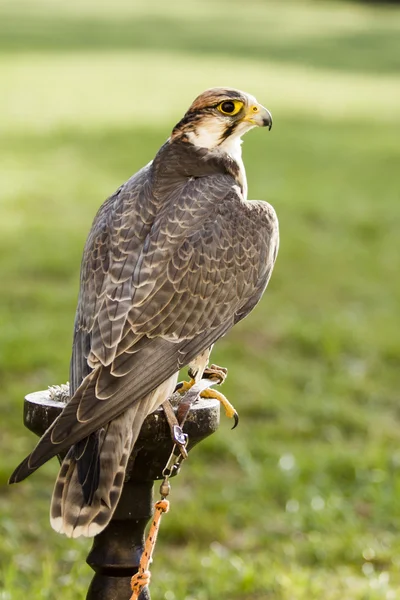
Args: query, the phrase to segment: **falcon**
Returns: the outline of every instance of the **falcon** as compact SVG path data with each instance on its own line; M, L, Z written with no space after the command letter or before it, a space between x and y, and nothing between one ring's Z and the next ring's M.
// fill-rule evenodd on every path
M107 525L113 514L122 490L127 462L146 416L155 410L175 391L179 369L188 365L195 381L199 381L207 367L212 346L255 307L268 284L278 251L279 238L277 214L268 202L247 200L247 181L241 154L241 138L251 127L272 127L272 115L249 94L231 88L213 88L197 97L152 161L129 179L101 206L95 218L84 249L70 369L70 399L60 415L45 433L33 451L14 471L9 483L20 482L55 455L66 452L54 489L50 513L51 525L57 531L72 537L97 535ZM221 396L228 415L235 416L234 408Z

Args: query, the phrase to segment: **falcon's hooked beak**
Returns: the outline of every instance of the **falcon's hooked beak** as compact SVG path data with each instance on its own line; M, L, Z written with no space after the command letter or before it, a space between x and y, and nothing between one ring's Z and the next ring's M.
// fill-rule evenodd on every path
M255 126L263 127L268 126L268 129L271 130L273 121L271 113L262 105L257 103L258 104L253 104L248 107L245 117L242 119L244 122L248 122Z

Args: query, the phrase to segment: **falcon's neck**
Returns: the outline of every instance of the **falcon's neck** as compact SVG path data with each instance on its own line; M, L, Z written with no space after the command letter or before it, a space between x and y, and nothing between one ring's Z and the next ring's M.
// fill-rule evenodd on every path
M181 136L170 139L160 150L156 158L155 163L162 158L166 158L167 154L175 160L164 162L163 170L165 174L165 166L174 165L175 174L189 177L200 177L219 173L231 175L242 190L243 199L247 199L247 180L241 152L241 140L239 136L231 136L216 146L208 147L207 135L199 135L192 131Z
M209 125L207 128L199 128L196 130L188 131L186 135L190 143L197 147L207 149L210 155L219 156L227 156L235 162L238 168L238 172L235 178L241 188L244 199L247 199L247 181L245 169L242 157L242 150L241 146L242 142L241 135L231 135L221 142L221 133L219 123L216 123L216 128L215 132Z
M220 150L219 151L227 154L238 166L239 170L236 178L242 190L243 197L246 201L248 188L247 187L247 179L244 165L242 157L242 146L241 148L242 140L240 137L230 137L221 144L212 150L211 152Z

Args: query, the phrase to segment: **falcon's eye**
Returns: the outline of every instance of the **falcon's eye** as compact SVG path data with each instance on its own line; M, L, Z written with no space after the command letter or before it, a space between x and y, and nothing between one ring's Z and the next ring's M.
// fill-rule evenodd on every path
M219 104L217 108L223 114L231 116L235 115L240 112L243 106L243 102L242 102L238 100L228 100L230 101L225 101Z

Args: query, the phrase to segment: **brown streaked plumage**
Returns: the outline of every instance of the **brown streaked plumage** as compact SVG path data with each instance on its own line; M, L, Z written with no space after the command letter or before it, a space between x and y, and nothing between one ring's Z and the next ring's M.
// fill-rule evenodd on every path
M159 406L175 389L179 368L191 364L201 379L212 345L255 307L268 283L278 250L278 222L273 208L267 202L247 201L246 179L240 152L240 138L250 127L272 125L271 115L248 94L227 88L207 90L196 99L151 163L128 180L102 206L95 217L84 251L71 361L71 400L31 453L12 474L11 483L24 479L53 456L68 449L54 490L50 521L56 530L71 536L97 534L106 526L112 515L121 493L127 461L145 417Z

